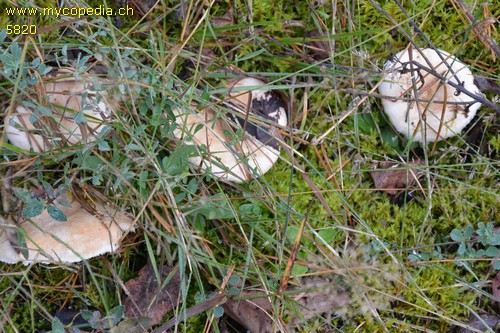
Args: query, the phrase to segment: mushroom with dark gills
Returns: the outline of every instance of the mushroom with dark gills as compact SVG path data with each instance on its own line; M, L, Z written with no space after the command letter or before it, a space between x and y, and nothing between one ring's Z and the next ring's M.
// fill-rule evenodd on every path
M266 173L279 158L280 146L278 137L279 129L284 127L288 124L287 115L287 103L281 94L266 87L264 81L251 77L246 77L228 82L229 93L223 103L230 111L224 117L213 107L206 107L197 112L188 108L175 110L177 127L174 131L174 136L186 144L198 146L199 154L190 158L190 162L196 167L209 172L215 177L224 180L238 183L248 181Z
M59 147L91 142L96 140L96 136L101 132L113 111L107 95L106 91L99 91L93 86L104 84L98 78L87 73L83 74L76 74L73 68L59 68L45 77L34 87L39 97L39 103L46 107L38 108L32 103L17 103L7 108L5 120L7 137L10 143L15 146L29 151L40 152Z
M435 49L418 49L410 48L395 55L385 64L384 69L386 73L384 80L379 86L379 91L382 96L382 102L384 110L395 129L409 138L418 142L430 142L442 140L459 134L472 120L481 104L478 100L483 97L479 89L474 83L474 78L469 68L455 57L444 51Z

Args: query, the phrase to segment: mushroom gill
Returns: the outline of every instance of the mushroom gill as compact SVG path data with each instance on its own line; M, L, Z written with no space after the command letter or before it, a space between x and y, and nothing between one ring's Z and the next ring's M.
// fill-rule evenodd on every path
M115 251L119 248L121 240L126 232L133 231L133 219L123 212L102 203L96 203L92 211L85 208L76 200L67 200L65 204L56 203L57 208L63 212L67 221L58 221L53 218L46 209L39 215L26 220L21 218L15 223L2 223L0 230L0 261L8 263L23 262L26 266L30 263L73 263ZM17 228L18 232L22 234L26 246L17 244L8 234Z

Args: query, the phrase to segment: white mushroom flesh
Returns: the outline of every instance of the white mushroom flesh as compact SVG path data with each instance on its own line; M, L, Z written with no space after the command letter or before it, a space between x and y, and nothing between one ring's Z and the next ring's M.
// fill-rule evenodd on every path
M379 86L379 92L383 97L382 102L384 110L395 129L414 141L421 142L432 142L448 138L458 134L471 122L481 104L473 96L483 96L474 82L473 75L467 66L445 51L429 49L411 49L400 52L393 57L383 66L387 76ZM450 84L461 86L463 89L458 89ZM463 92L468 91L473 97Z

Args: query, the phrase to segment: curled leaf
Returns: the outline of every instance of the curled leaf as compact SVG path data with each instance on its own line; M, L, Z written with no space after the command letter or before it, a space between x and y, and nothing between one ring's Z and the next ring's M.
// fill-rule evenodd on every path
M180 290L180 277L173 267L164 266L158 267L162 282L168 280L167 284L163 286L159 285L152 266L153 265L149 264L140 270L139 276L126 282L126 286L129 293L128 297L123 301L126 308L125 314L129 317L147 316L151 319L150 324L153 325L160 323L164 315L171 311L177 303Z
M419 184L419 179L423 176L423 172L414 167L424 165L424 161L418 160L419 161L412 162L405 165L398 163L386 161L378 162L375 169L370 174L374 181L375 188L379 190L384 191L391 195L395 195L406 189L414 187Z
M260 292L248 291L244 291L234 298L227 300L227 302L221 305L225 313L235 321L244 327L250 332L274 332L272 320L270 315L271 309L271 304L266 296Z

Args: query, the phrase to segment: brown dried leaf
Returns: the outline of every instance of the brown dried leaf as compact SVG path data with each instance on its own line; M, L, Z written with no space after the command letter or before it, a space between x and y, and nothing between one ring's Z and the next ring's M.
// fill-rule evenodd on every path
M230 299L222 305L225 313L252 333L262 333L273 332L273 325L271 315L270 317L271 305L269 299L259 292L251 291L244 291L237 296L239 300Z
M400 191L416 186L419 182L419 180L423 174L423 172L411 167L423 165L426 163L422 160L418 160L410 163L406 166L402 164L393 162L386 161L378 162L375 171L370 172L374 182L375 188L386 192L391 195L395 195ZM388 170L386 171L378 171L380 170Z
M220 16L216 16L211 19L211 23L213 27L223 27L228 26L234 24L233 15L233 11L231 7L224 15Z
M334 282L324 278L308 278L303 279L301 288L299 289L304 291L292 297L297 301L304 320L309 320L323 313L331 313L333 309L341 309L354 302L353 301L349 292L343 289ZM290 327L296 327L301 324L302 318L294 318L290 323Z
M321 39L322 35L323 36L321 32L317 30L313 30L305 33L305 37L310 41L304 42L307 47L307 52L316 60L323 60L329 57L331 51L329 43L325 39Z
M467 324L467 328L463 327L457 332L462 333L469 333L481 331L482 332L491 332L487 329L492 329L493 331L498 332L495 328L499 329L500 321L500 317L486 314L481 314L479 318L475 316L471 316Z
M150 325L155 325L161 322L163 316L172 310L177 303L180 291L180 277L178 271L174 271L173 267L164 266L159 268L162 282L167 280L171 274L170 280L162 290L159 285L154 273L152 265L148 263L140 272L138 277L127 281L125 285L130 294L124 301L126 308L125 314L129 317L135 317L146 316L152 319Z
M498 303L500 303L500 271L496 274L495 278L492 281L492 294L495 298Z

